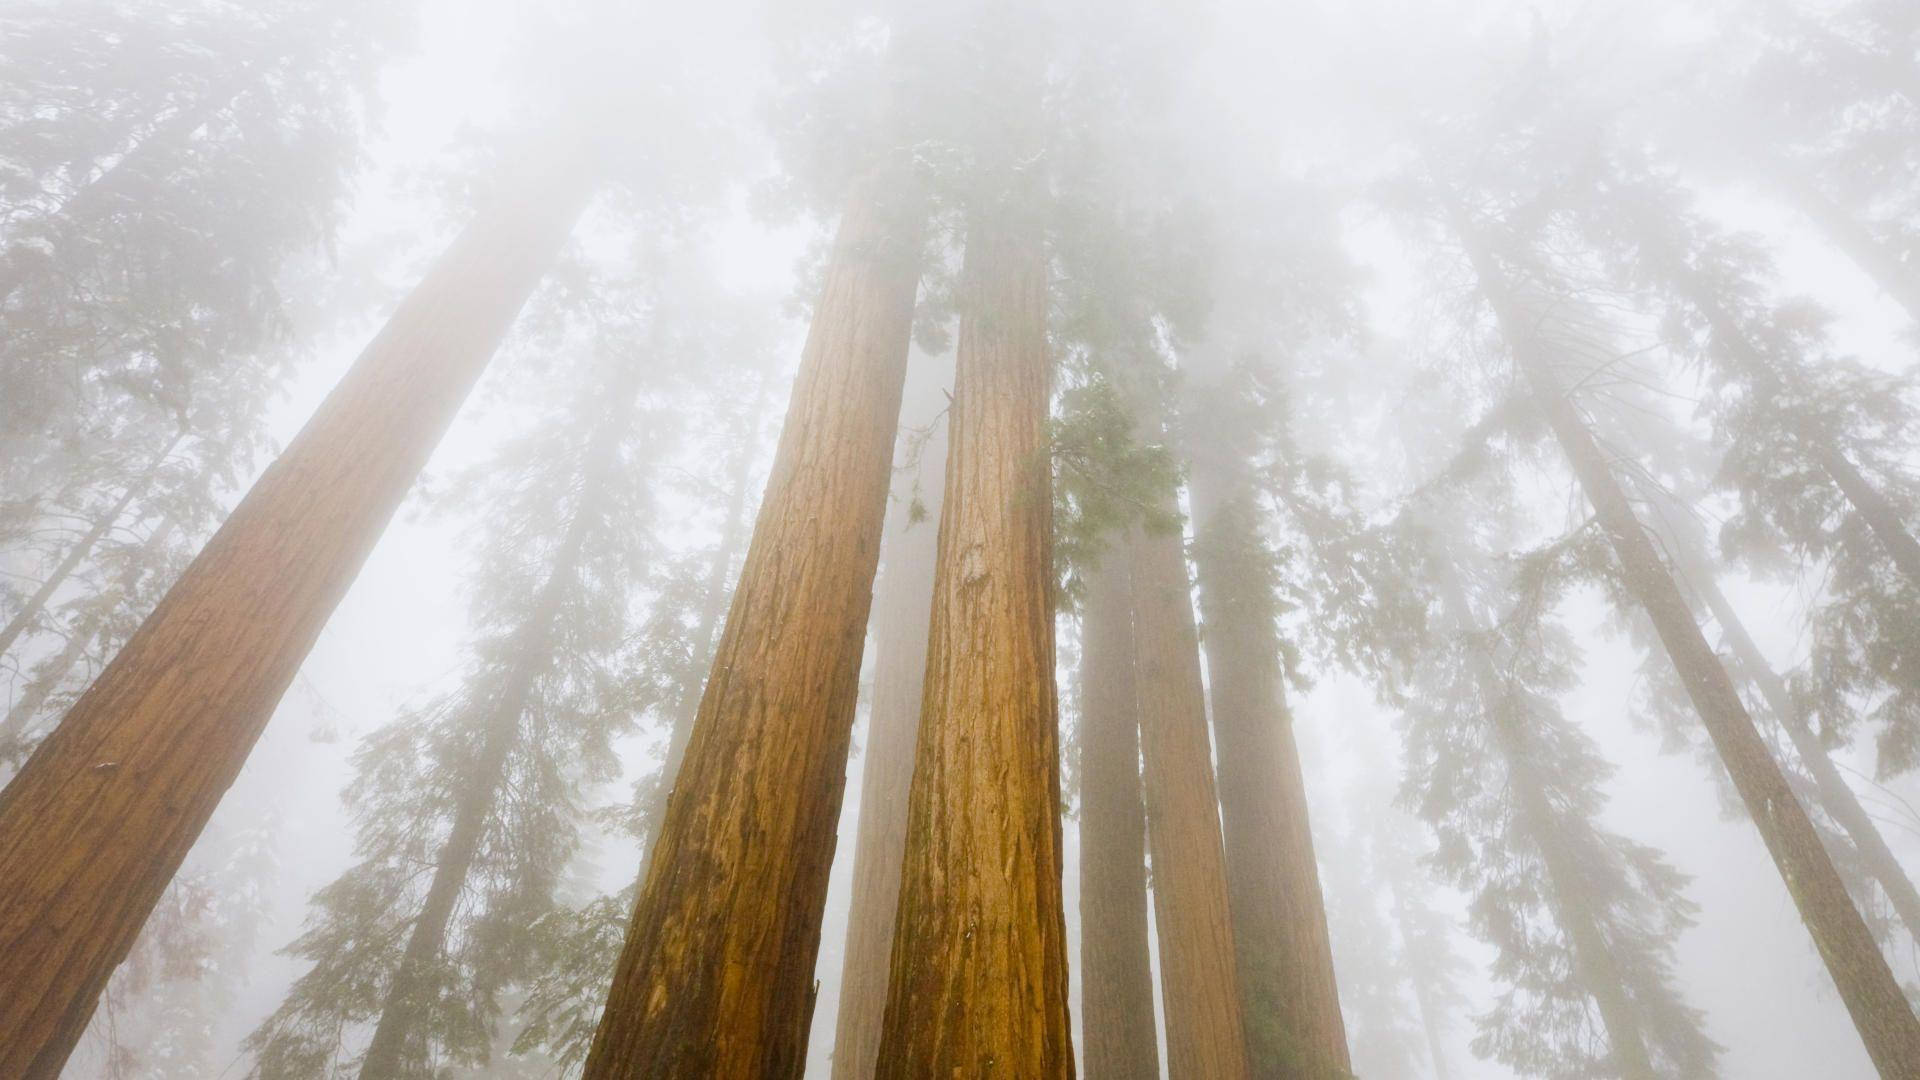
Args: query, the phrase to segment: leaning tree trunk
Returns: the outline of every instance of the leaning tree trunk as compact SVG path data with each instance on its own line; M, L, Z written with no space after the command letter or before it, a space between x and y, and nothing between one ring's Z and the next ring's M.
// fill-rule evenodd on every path
M1910 934L1920 941L1920 893L1888 846L1885 839L1840 772L1804 714L1794 704L1781 677L1771 667L1709 571L1695 559L1687 582L1703 597L1730 644L1742 673L1760 692L1813 778L1820 804L1845 831Z
M1078 726L1082 1023L1082 1053L1087 1076L1117 1080L1157 1080L1159 1071L1156 1012L1153 997L1145 855L1146 831L1139 754L1139 710L1134 668L1131 591L1122 550L1109 550L1088 578L1081 637L1081 713Z
M387 990L360 1072L361 1080L432 1076L425 1030L438 998L448 990L435 979L433 969L445 952L449 927L459 899L464 893L508 772L508 763L538 679L552 667L558 626L568 590L578 587L583 552L617 461L617 451L631 417L639 365L630 363L609 386L608 409L589 441L582 460L580 494L540 591L506 652L510 662L488 714L474 770L461 787L449 833L436 858L434 873Z
M1566 456L1618 559L1626 587L1647 613L1784 880L1873 1061L1885 1077L1920 1077L1920 1025L1810 822L1659 555L1581 414L1551 372L1539 341L1533 337L1492 260L1468 229L1461 230L1504 334L1554 436Z
M86 533L76 540L54 570L4 628L0 628L0 656L4 656L14 644L41 616L56 592L91 553L93 549L119 521L129 507L149 488L172 451L185 436L183 431L176 433L148 467L128 484L114 505L98 517Z
M1767 159L1766 166L1776 187L1862 270L1907 310L1910 318L1920 322L1920 273L1907 265L1863 223L1819 188L1814 179L1798 166L1773 155Z
M133 596L149 560L158 556L176 526L169 516L161 522L142 545L140 558L124 572L110 597L104 598L107 606L96 607L72 633L59 654L41 664L27 688L0 722L0 762L25 757L28 726L71 671L89 651L106 628L112 607Z
M907 801L914 765L925 673L937 543L936 527L915 520L913 502L898 497L883 544L884 567L872 622L876 661L864 759L852 879L853 885L832 1059L833 1080L870 1080L875 1070L888 987L889 967L907 829ZM921 463L944 467L945 438L925 442ZM941 398L929 386L912 398ZM937 494L929 512L940 513Z
M1811 453L1888 551L1896 565L1909 580L1920 586L1920 544L1908 529L1891 502L1865 478L1838 447L1824 443L1810 448Z
M545 163L536 182L477 218L432 269L280 458L272 464L167 595L0 797L0 1032L0 1075L49 1080L58 1075L110 975L241 765L318 634L579 214L591 185L578 163L562 157Z
M1004 1076L1040 1079L1073 1076L1061 869L1061 837L1053 628L1047 255L1041 226L1003 210L972 222L962 273L958 351L920 726L877 1078L892 1080L937 1076Z
M1182 534L1177 531L1135 535L1128 543L1145 796L1170 1074L1176 1080L1230 1080L1250 1076L1222 835L1191 591ZM1164 509L1177 518L1176 493L1170 488L1159 495ZM1157 418L1146 430L1158 434Z
M1233 464L1197 447L1190 491L1196 526L1195 549L1219 770L1219 789L1236 951L1254 1075L1265 1077L1345 1077L1352 1069L1338 995L1322 891L1310 827L1306 788L1280 672L1280 641L1273 622L1270 588L1258 562L1265 552L1249 490L1232 475Z
M800 1075L813 1003L812 977L840 806L865 631L884 513L918 273L922 210L901 176L881 171L859 182L843 216L765 496L681 768L677 775L584 1073L589 1078L764 1077Z

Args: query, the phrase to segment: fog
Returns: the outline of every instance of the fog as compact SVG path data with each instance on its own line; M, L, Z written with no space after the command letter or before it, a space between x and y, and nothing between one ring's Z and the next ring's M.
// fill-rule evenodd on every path
M1040 1077L1337 1079L1920 1077L1920 365L1920 8L1901 0L1337 3L807 0L667 6L583 0L5 0L0 17L0 1078Z

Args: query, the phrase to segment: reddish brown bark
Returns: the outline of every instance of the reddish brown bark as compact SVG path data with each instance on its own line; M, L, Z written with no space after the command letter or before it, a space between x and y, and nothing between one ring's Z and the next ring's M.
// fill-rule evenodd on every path
M923 690L938 530L928 521L915 522L910 491L897 491L883 550L884 563L873 617L876 663L863 768L847 936L832 1060L834 1080L867 1080L874 1074L888 989L890 959L907 829L907 801L913 772ZM922 468L944 469L945 437L940 433L922 445ZM945 400L929 379L915 398ZM936 516L941 509L937 489L925 510ZM942 364L944 384L951 369Z
M575 220L589 187L576 162L554 160L525 189L477 218L432 269L280 458L264 474L155 610L0 796L0 1032L0 1075L49 1080L58 1074L108 978L241 765L314 640Z
M590 1078L798 1077L804 1065L820 924L840 807L862 649L884 512L918 270L921 212L897 176L876 172L856 186L843 215L765 496L713 665L584 1072Z
M1735 786L1761 834L1874 1063L1885 1076L1920 1076L1920 1025L1808 819L1654 545L1570 396L1556 381L1541 342L1532 335L1496 264L1467 227L1460 229L1509 346L1555 438L1569 462L1621 566L1624 584L1648 615Z
M1228 1080L1250 1076L1219 810L1191 594L1182 536L1178 531L1137 536L1129 545L1144 782L1170 1074L1175 1080ZM1164 493L1165 509L1175 512L1173 490Z
M1005 214L976 220L969 231L960 300L961 322L924 691L883 1035L876 1076L888 1080L941 1076L1072 1077L1062 873L1052 597L1047 258L1040 226Z
M1309 818L1306 787L1281 678L1281 645L1273 620L1271 589L1263 564L1266 552L1245 480L1235 481L1235 459L1227 446L1196 448L1190 492L1197 528L1195 549L1211 696L1229 888L1252 1069L1261 1077L1318 1078L1348 1076L1351 1068Z
M1087 1076L1115 1080L1157 1080L1159 1075L1157 1020L1153 997L1145 852L1146 828L1140 769L1137 689L1134 676L1131 593L1122 552L1109 550L1089 576L1082 617L1081 714L1078 726L1082 1025L1082 1058Z

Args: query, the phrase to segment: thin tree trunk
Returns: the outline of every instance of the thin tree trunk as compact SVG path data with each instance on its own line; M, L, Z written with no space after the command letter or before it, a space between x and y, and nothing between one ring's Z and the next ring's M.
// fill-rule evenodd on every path
M1775 156L1766 158L1766 167L1776 186L1850 258L1884 290L1905 308L1911 318L1920 321L1920 273L1905 264L1861 222L1819 188L1814 179L1798 166Z
M872 623L877 658L865 751L852 880L853 885L832 1061L833 1080L870 1080L875 1071L888 988L889 967L907 829L907 801L913 773L923 693L938 530L927 522L915 523L911 501L898 498L883 548L884 565ZM927 442L921 462L944 467L945 438ZM940 512L937 495L929 512ZM941 397L927 392L916 397Z
M1898 568L1910 579L1920 584L1920 543L1905 526L1891 502L1872 484L1831 440L1796 440L1833 482L1887 550ZM1706 320L1714 335L1735 351L1756 374L1758 393L1780 394L1783 375L1768 362L1727 311L1700 286L1693 272L1673 254L1657 230L1642 226L1642 246L1654 252L1676 278L1681 291Z
M1795 707L1782 679L1771 667L1713 577L1696 559L1688 574L1688 584L1701 594L1726 636L1743 675L1758 689L1813 778L1820 803L1845 831L1910 934L1920 941L1920 894L1838 768L1801 711Z
M43 665L22 696L9 710L4 720L0 720L0 761L25 755L24 742L28 725L103 631L109 609L105 607L94 610L81 626L76 628L59 654L50 663ZM173 519L169 517L162 520L142 546L142 556L136 564L128 569L117 586L113 602L117 603L132 595L144 572L146 560L157 556L176 526Z
M1078 727L1080 795L1080 904L1082 1012L1082 1052L1087 1076L1112 1080L1158 1080L1157 1020L1153 996L1145 853L1146 831L1139 753L1139 704L1135 679L1131 592L1123 550L1109 550L1089 577L1082 618L1081 715Z
M728 472L728 503L720 540L702 587L702 607L687 671L704 677L712 658L716 631L728 604L727 581L739 549L748 492L747 485L756 447L751 426L759 420L766 395L766 383L763 379L756 389L747 424L736 435L740 441ZM682 765L701 698L700 687L691 685L682 688L682 705L673 716L659 775L640 812L638 826L642 855L638 878L644 882L670 791Z
M1653 545L1583 418L1548 368L1541 344L1530 336L1491 258L1467 229L1462 230L1482 283L1517 361L1555 437L1569 461L1621 565L1625 586L1647 612L1718 752L1770 852L1876 1066L1888 1077L1920 1077L1920 1026L1811 824Z
M1040 224L1004 211L971 224L962 276L957 362L920 726L877 1078L890 1080L938 1076L1007 1076L1041 1080L1073 1076L1063 904L1052 580L1047 254Z
M840 807L861 656L884 512L918 272L922 211L900 176L878 171L857 184L842 220L766 493L722 636L585 1069L588 1078L797 1077L804 1065L820 924Z
M166 459L186 434L182 431L175 434L144 472L128 484L115 504L95 521L86 534L76 541L52 572L15 616L0 632L0 656L6 655L15 643L41 616L55 593L91 553L95 545L116 525L132 503L145 493L157 476Z
M1127 545L1132 590L1143 770L1169 1069L1172 1080L1230 1080L1250 1076L1226 864L1187 563L1180 531L1135 535ZM1166 510L1178 517L1175 492L1170 488L1161 495ZM1158 434L1157 418L1145 430Z
M1306 788L1280 670L1281 644L1273 623L1270 587L1257 561L1265 551L1247 489L1220 455L1196 450L1190 492L1196 527L1195 551L1219 772L1221 810L1236 950L1254 1074L1263 1077L1344 1077L1352 1072L1311 828Z
M1495 741L1508 768L1521 828L1537 847L1546 870L1548 900L1556 922L1571 940L1575 977L1598 1008L1607 1033L1610 1059L1625 1080L1657 1080L1640 1019L1633 1007L1630 992L1587 896L1580 865L1568 852L1532 751L1532 734L1515 724L1511 710L1492 705L1509 694L1507 683L1484 652L1473 650L1470 658L1486 699ZM1460 631L1479 632L1463 591L1450 567L1442 566L1441 589L1450 617Z
M316 637L577 217L590 185L576 162L548 160L537 184L475 220L434 267L284 453L264 474L159 605L0 797L0 1032L0 1075L49 1080L58 1075L108 978L239 769Z
M629 424L639 365L630 363L609 386L609 409L584 450L580 496L528 618L515 633L507 654L512 658L484 728L476 766L456 802L454 820L436 861L434 874L388 988L360 1072L361 1080L393 1080L400 1077L430 1078L433 1073L422 1026L440 996L451 989L435 982L431 968L445 952L448 928L458 900L465 891L507 772L508 762L538 678L552 667L556 630L568 589L577 585L584 546L615 464L618 446Z
M1452 1080L1439 1021L1441 1010L1428 983L1416 966L1409 964L1409 982L1413 991L1434 1073L1435 1080ZM1395 919L1400 929L1403 942L1411 940L1413 919L1401 882L1395 882L1392 887Z

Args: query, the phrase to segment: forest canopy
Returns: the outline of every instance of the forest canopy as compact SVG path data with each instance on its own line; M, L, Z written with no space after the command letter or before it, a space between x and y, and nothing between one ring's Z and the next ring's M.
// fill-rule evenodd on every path
M321 1080L1046 1077L1302 1080L1920 1078L1920 5L1908 0L1169 2L1162 0L730 0L687 6L584 0L0 0L0 1078Z

